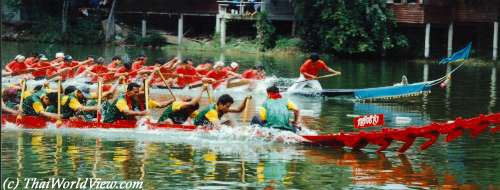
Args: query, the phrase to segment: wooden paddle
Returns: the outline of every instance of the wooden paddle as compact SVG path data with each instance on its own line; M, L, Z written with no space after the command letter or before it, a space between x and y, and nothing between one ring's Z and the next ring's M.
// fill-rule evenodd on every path
M149 82L150 82L147 78L144 85L145 85L144 93L145 97L145 108L148 113L149 113L149 101L150 101L149 98ZM146 114L146 119L149 120L150 116L149 118L149 114L147 116Z
M294 83L300 83L312 80L323 79L323 78L327 78L335 76L340 75L340 71L339 74L335 73L321 76L319 77L314 78L316 79L306 79L301 81L297 81Z
M160 77L166 86L168 90L172 97L173 97L173 98L175 102L176 98L172 91L170 86L166 80L163 75L160 71L159 69L158 71L157 71Z
M98 98L97 103L98 107L97 114L97 119L98 127L101 127L102 123L101 122L102 115L101 110L102 102L101 104L102 98L103 92L102 94L103 87L102 80L99 79L98 82Z
M210 89L210 85L208 85L207 88L206 92L207 91L208 100L209 104L212 104L213 102L211 96Z
M21 80L21 86L22 90L21 88L20 104L18 110L18 114L16 119L18 120L22 119L23 108L21 107L23 107L24 95L26 88L26 82L23 78L23 80Z
M62 124L62 121L60 117L61 117L61 85L62 79L60 79L59 81L58 79L57 94L58 92L57 99L58 97L57 108L57 113L59 117L56 122L56 125L59 126ZM70 99L66 100L69 101L69 100Z

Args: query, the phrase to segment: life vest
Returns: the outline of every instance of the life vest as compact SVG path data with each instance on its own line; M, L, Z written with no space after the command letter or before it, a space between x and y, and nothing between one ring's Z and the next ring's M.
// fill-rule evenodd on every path
M266 122L264 127L292 130L293 132L294 127L291 125L289 121L291 117L290 112L288 109L288 100L284 98L279 98L281 99L268 99L264 102L262 106L266 111Z
M209 104L208 106L201 110L197 116L196 116L194 120L194 124L198 126L205 126L210 124L209 120L204 116L211 110L217 110L216 104ZM218 118L220 119L223 115L225 113L218 112Z
M158 122L162 122L168 119L171 119L174 124L181 124L185 123L192 113L190 109L182 109L175 111L173 109L173 105L177 103L184 103L179 101L180 102L175 102L169 105L164 111L160 117L158 121Z

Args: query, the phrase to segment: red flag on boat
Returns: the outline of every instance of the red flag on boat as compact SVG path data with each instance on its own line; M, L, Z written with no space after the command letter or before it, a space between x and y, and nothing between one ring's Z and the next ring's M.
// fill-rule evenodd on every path
M358 128L363 128L375 126L380 126L384 125L384 115L382 114L373 114L369 115L366 115L357 117L353 119L354 125L355 128L360 129Z

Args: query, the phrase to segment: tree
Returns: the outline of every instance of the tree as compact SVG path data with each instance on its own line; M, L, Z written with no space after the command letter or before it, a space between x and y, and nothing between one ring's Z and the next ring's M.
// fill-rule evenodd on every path
M114 12L115 8L116 0L113 0L112 6L107 19L107 27L105 35L105 41L108 42L112 39L111 38L115 35L115 21Z
M308 51L317 51L349 55L358 54L375 54L382 55L388 50L407 47L408 43L405 37L395 32L396 24L393 14L386 6L386 0L295 0L294 5L297 17L300 20L299 25L301 30L299 33L304 42L303 48Z
M65 34L67 30L67 21L69 6L70 3L69 0L63 0L62 13L61 20L62 18L62 30L61 30L63 34Z

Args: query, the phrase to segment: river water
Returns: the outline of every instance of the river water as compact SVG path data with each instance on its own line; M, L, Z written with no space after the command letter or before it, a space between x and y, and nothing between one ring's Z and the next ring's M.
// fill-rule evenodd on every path
M375 153L376 147L368 147L360 152L353 152L347 149L334 149L326 147L311 147L293 143L273 142L246 136L248 116L240 116L237 129L229 129L212 134L193 134L178 132L156 133L138 129L137 131L60 129L34 130L19 130L9 124L2 123L1 142L2 179L34 177L44 179L54 177L71 179L82 178L100 178L107 180L144 181L144 189L302 189L363 189L367 188L384 189L487 188L500 189L500 134L484 133L475 139L465 136L450 143L445 143L442 138L428 150L420 151L414 146L404 154L397 154L397 143L381 154ZM347 99L329 99L314 97L292 96L288 97L304 110L303 124L318 133L329 133L343 131L360 131L353 128L352 115L384 113L387 127L403 127L411 125L424 125L434 121L444 122L460 116L465 118L499 111L497 77L498 66L466 66L453 75L451 82L445 87L434 86L430 94L395 103L386 102L370 103L357 102ZM266 57L253 54L225 54L218 52L178 50L174 48L166 48L155 50L129 47L69 46L27 43L14 43L4 42L1 52L3 65L18 53L27 54L33 51L43 52L51 58L57 51L63 51L77 59L82 59L88 55L104 56L109 61L114 54L132 58L145 53L151 61L158 58L170 58L177 55L193 58L195 64L208 59L214 60L237 61L244 69L259 63L264 65L268 75L289 82L298 76L298 69L305 58L293 55L282 57ZM349 61L341 60L324 55L324 60L334 69L342 71L342 76L321 80L323 88L359 88L391 85L400 81L404 74L411 82L437 79L454 66L432 64L418 64L407 61L383 61L379 60ZM251 115L264 97L255 96L247 115ZM239 105L246 92L232 93ZM397 118L406 118L402 124Z

